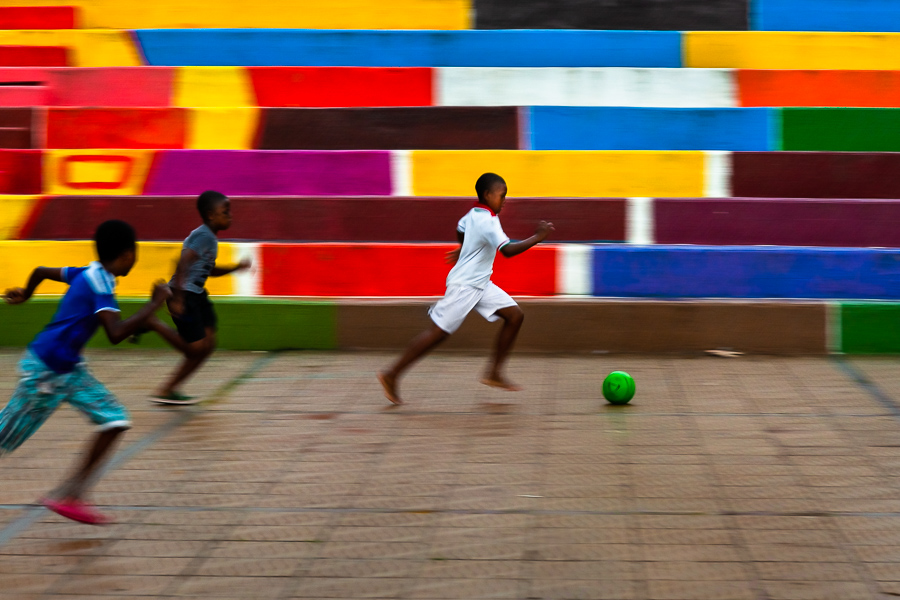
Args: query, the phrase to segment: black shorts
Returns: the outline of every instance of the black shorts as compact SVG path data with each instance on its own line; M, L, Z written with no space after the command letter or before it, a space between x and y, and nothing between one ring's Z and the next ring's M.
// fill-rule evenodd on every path
M197 293L182 291L184 302L184 313L179 316L171 316L179 334L186 342L191 343L204 339L206 335L206 329L211 328L215 330L217 325L217 318L212 304L208 297L207 292Z

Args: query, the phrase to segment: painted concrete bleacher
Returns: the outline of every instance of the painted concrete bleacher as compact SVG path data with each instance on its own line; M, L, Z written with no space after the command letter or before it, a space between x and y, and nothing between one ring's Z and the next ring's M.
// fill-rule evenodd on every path
M259 0L251 12L238 0L140 3L118 0L24 0L0 9L0 188L0 287L19 285L34 261L65 265L91 260L89 236L97 220L117 215L139 225L141 262L119 290L125 295L146 296L151 281L171 273L180 241L195 222L193 195L212 187L234 196L236 223L221 244L222 261L253 256L255 271L214 282L215 295L260 298L223 303L226 346L256 349L275 347L366 347L364 336L353 334L405 316L415 323L427 298L441 293L456 219L472 201L472 182L483 171L500 171L511 185L504 225L513 237L526 237L541 217L557 223L553 241L511 261L497 259L496 281L515 295L625 297L629 302L533 300L537 321L563 323L543 344L523 338L524 348L593 350L700 349L709 344L776 352L877 351L899 349L885 334L897 310L856 300L897 300L900 140L900 9L887 0L740 0L604 3L481 0L316 1ZM397 303L285 301L276 297L422 297ZM618 320L637 345L602 342L604 319ZM268 311L285 319L285 329L255 335L252 327Z

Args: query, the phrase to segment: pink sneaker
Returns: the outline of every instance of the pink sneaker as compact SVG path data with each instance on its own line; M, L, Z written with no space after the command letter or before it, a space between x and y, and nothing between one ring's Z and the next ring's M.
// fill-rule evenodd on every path
M49 498L42 498L41 503L50 510L64 517L78 522L95 525L102 525L111 523L112 519L99 512L90 504L75 500L57 500Z

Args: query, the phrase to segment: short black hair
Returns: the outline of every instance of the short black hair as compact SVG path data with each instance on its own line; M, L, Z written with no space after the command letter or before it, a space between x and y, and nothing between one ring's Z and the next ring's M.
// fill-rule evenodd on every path
M115 260L125 252L136 248L136 234L134 228L129 224L120 220L109 220L100 224L95 232L94 239L99 260L102 262Z
M475 187L476 193L480 202L483 202L485 193L489 192L496 184L505 184L505 180L497 174L488 172L481 175L476 182Z
M219 202L227 200L227 196L217 191L208 190L199 195L196 203L197 209L202 219L206 221L209 214Z

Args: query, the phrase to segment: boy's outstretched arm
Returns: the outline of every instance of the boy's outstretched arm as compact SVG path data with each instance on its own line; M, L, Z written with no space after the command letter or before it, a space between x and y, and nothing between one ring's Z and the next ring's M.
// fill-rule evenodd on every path
M505 245L500 248L501 254L508 258L515 256L524 252L547 238L554 229L553 224L545 221L541 221L535 231L535 234L528 238L517 242L512 242Z
M252 260L244 258L238 264L225 267L216 266L211 269L210 274L211 277L218 277L226 275L236 271L250 268L252 264Z
M164 283L160 282L154 286L151 299L133 315L123 321L120 317L120 313L115 311L103 311L97 314L107 334L109 341L114 344L118 344L146 326L146 322L154 313L172 294L170 288Z
M7 289L4 293L3 298L7 304L19 304L28 300L42 281L47 280L51 280L61 282L65 282L63 276L63 269L51 267L36 267L30 276L25 288L20 287Z

